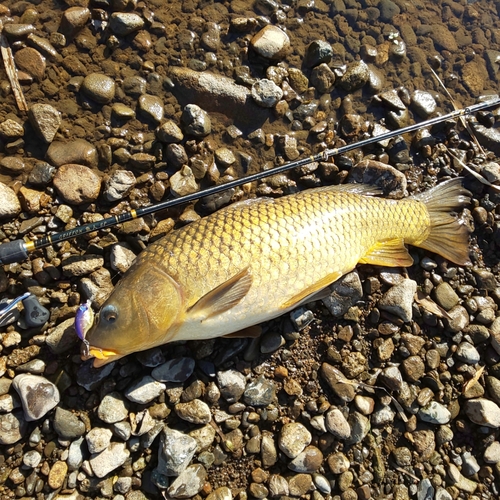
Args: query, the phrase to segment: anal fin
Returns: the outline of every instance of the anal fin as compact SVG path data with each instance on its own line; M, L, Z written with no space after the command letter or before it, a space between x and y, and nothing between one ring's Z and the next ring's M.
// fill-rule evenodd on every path
M394 239L386 241L379 242L370 248L368 252L359 260L359 263L377 265L389 267L407 267L413 265L413 260L404 244L404 239Z
M322 293L326 287L336 281L342 276L342 272L336 271L329 274L317 282L303 290L281 305L282 310L297 306L302 303L306 303L313 300L319 300L329 294L325 290L325 295Z
M187 314L192 317L197 317L202 321L222 313L237 305L247 294L252 284L252 277L248 267L243 270L202 297L190 308Z

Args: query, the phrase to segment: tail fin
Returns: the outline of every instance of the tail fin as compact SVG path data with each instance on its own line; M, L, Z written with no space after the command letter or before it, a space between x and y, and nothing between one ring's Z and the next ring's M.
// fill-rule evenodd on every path
M425 204L429 214L431 222L430 233L427 239L418 246L436 253L457 264L462 265L470 263L469 257L468 240L469 231L466 226L460 223L450 212L462 207L470 202L471 193L462 186L461 179L455 178L444 182L425 192L412 197Z

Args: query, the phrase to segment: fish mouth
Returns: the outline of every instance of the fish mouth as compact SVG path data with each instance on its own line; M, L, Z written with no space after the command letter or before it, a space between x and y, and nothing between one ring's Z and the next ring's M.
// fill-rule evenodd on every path
M103 366L108 363L117 359L118 359L124 356L113 350L108 350L88 345L85 349L82 349L81 358L83 361L94 358L93 366L96 368Z

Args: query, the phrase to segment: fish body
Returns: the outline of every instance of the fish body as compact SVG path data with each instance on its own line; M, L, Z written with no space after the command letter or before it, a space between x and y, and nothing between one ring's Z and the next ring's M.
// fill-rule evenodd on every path
M468 262L468 231L449 212L468 202L467 193L457 178L437 186L426 193L401 200L391 200L366 195L367 187L353 185L317 188L276 199L261 198L237 203L170 233L152 244L140 254L102 307L96 323L87 336L95 367L125 355L177 340L207 339L231 334L276 317L302 304L319 297L326 287L361 263L389 266L409 266L413 261L404 244L410 244L436 252L458 264Z

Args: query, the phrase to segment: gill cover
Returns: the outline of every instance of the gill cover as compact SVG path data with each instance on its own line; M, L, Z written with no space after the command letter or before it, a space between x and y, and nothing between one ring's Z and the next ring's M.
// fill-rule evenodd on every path
M101 366L112 360L165 343L169 337L169 331L176 322L180 314L182 305L182 299L179 285L165 272L160 268L142 264L137 266L133 266L116 287L99 312L94 326L86 336L89 343L89 354L96 358L94 366Z

